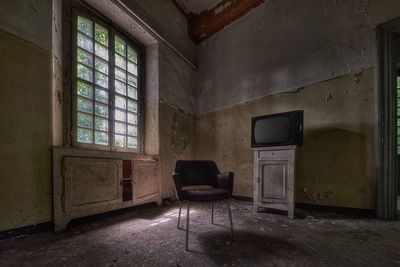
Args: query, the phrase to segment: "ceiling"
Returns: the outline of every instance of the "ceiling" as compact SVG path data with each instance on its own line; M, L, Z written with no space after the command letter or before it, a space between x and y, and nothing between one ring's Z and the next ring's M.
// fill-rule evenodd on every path
M216 5L223 1L221 0L175 0L175 1L181 8L186 14L199 14L204 11L213 9Z
M224 28L226 26L238 19L254 8L263 3L266 0L172 0L175 4L187 18L188 22L188 33L190 37L197 45Z

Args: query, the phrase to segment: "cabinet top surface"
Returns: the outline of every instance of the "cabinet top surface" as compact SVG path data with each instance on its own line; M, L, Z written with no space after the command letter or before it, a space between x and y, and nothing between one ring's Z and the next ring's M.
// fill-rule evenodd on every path
M252 148L252 151L269 151L286 150L294 150L298 147L296 145L292 145L290 146L281 146L265 147L260 147Z

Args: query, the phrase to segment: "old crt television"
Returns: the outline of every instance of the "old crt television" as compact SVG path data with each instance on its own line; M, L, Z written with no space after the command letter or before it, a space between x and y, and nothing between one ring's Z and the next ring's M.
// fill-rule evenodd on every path
M296 111L253 117L251 121L251 145L253 148L258 147L279 146L296 145L300 146L303 145L303 118L304 110L296 110Z

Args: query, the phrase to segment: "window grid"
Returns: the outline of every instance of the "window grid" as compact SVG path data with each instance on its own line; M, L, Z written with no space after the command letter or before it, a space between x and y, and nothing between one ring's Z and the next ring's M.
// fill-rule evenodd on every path
M114 126L115 130L114 137L116 146L120 147L137 148L138 144L138 111L137 94L133 94L131 93L137 91L137 57L134 50L122 37L115 35L114 53L115 63L115 77L116 87L114 99L115 103L115 124Z
M75 61L75 100L76 105L74 109L75 115L75 134L74 141L79 145L96 145L111 148L111 150L137 150L139 146L139 126L138 77L138 65L137 52L122 35L112 29L107 29L94 20L77 14L75 27L76 41L74 46L76 56Z

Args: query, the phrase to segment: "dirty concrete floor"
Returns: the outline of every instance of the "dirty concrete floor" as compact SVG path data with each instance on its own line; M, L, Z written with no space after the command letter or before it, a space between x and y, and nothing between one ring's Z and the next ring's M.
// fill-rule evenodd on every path
M21 236L0 240L0 266L400 266L400 222L388 221L380 221L369 218L301 210L296 210L297 219L291 220L283 215L263 212L254 214L251 202L235 201L231 204L237 241L232 243L230 239L226 206L222 203L217 204L215 210L215 225L210 224L210 204L192 204L190 235L190 252L184 251L185 231L176 229L179 204L175 203L167 206L142 208L126 213L83 221L70 225L65 233L59 234L48 232ZM182 225L186 221L183 209Z

